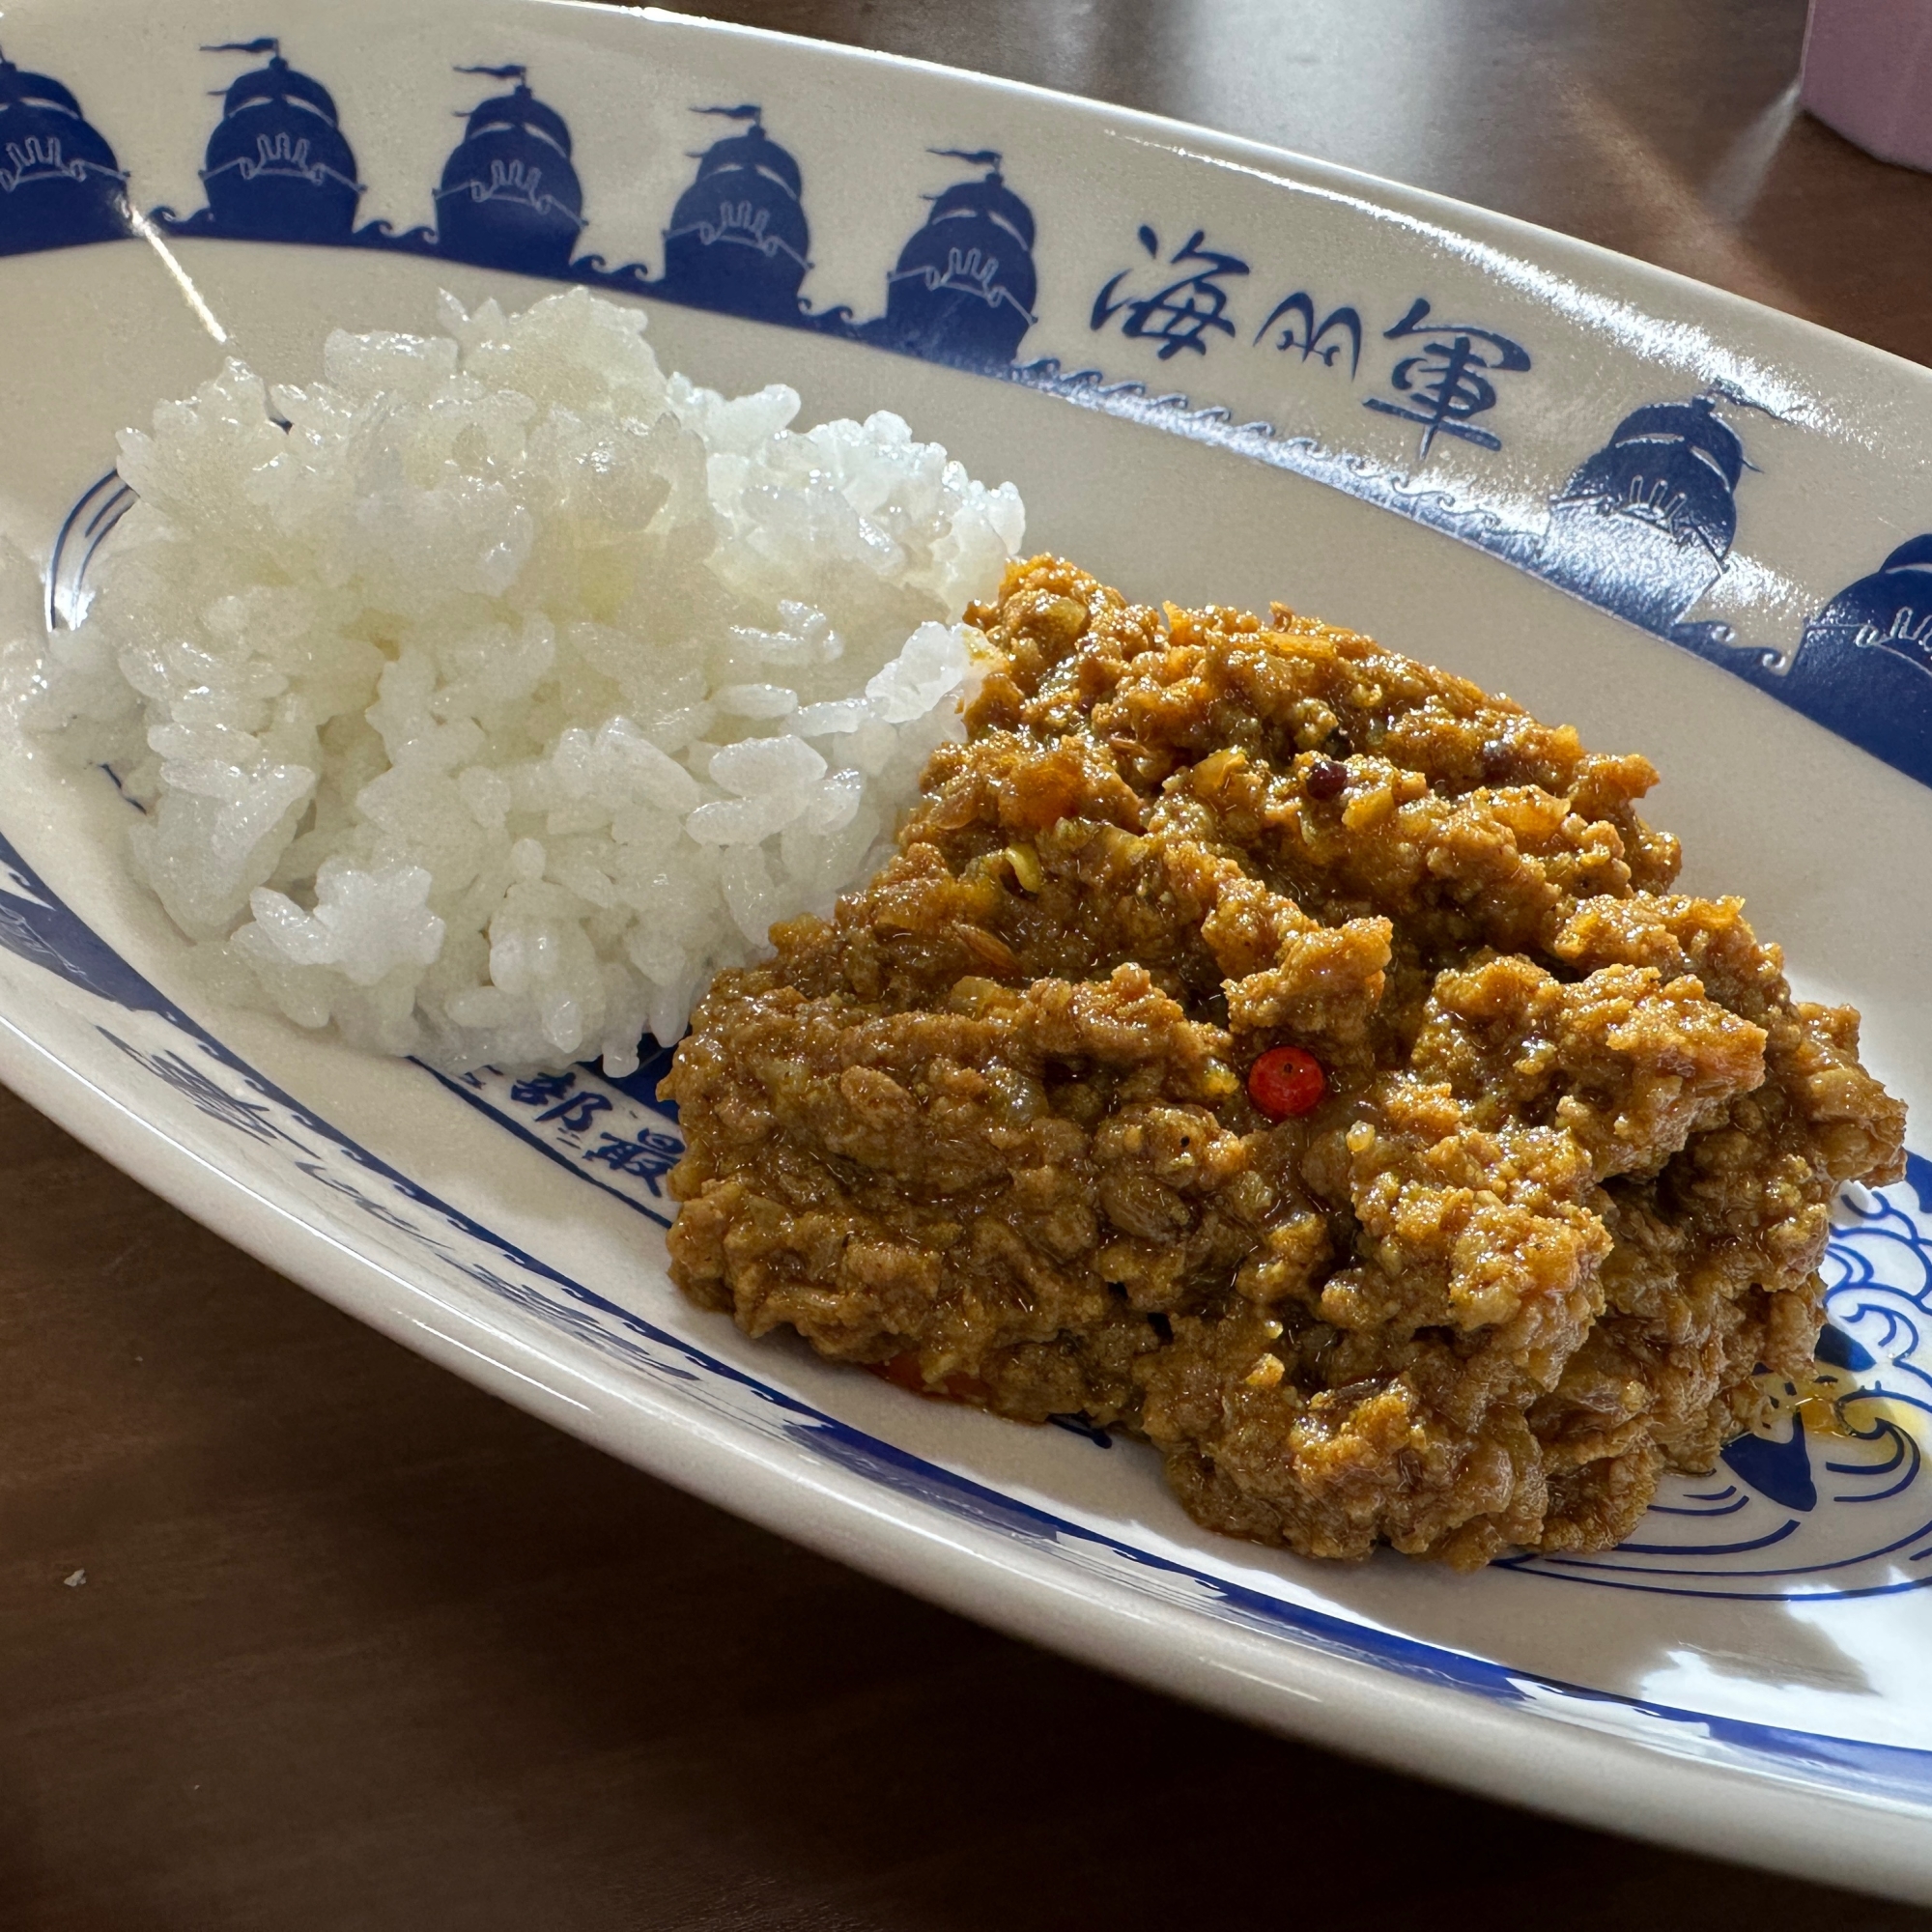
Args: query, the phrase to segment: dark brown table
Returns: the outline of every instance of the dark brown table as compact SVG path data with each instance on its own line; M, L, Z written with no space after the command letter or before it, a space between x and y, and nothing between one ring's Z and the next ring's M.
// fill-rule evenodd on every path
M1257 1735L978 1629L706 1508L502 1406L329 1310L163 1205L0 1093L0 1927L145 1932L330 1928L746 1928L746 1932L1388 1927L1520 1924L1556 1912L1571 1932L1776 1924L1901 1928L1932 1918L1569 1828ZM1932 179L1874 162L1795 110L1804 0L739 0L720 16L974 67L1211 124L1502 209L1728 287L1918 359L1932 359Z

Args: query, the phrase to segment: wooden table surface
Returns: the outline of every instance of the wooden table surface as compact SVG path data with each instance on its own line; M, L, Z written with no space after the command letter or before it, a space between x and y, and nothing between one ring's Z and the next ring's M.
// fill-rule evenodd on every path
M976 1628L725 1517L527 1419L352 1323L145 1193L20 1103L0 1093L0 1927L203 1932L203 1928L741 1928L791 1932L1281 1927L1462 1927L1557 1911L1575 1932L1801 1922L1851 1928L1932 1926L1932 1918L1559 1825L1246 1731ZM1876 163L1795 109L1804 0L748 0L709 7L697 12L981 69L1209 124L1508 211L1722 285L1920 360L1932 359L1932 179Z

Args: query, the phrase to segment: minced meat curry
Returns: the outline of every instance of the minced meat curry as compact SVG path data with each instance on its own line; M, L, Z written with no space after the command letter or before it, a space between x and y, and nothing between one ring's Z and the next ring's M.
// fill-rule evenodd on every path
M1679 847L1633 810L1657 775L1641 756L1598 754L1471 684L1276 606L1271 616L1134 606L1064 561L1013 565L997 603L969 613L990 647L965 743L939 750L891 864L833 915L777 927L772 963L718 976L666 1081L688 1136L669 1253L678 1284L755 1335L789 1324L825 1355L878 1367L909 1385L1031 1421L1069 1412L1150 1439L1186 1508L1207 1525L1321 1556L1362 1557L1378 1542L1470 1568L1511 1548L1597 1550L1630 1531L1665 1468L1700 1471L1761 1413L1753 1371L1804 1372L1822 1315L1819 1265L1834 1186L1899 1176L1904 1110L1859 1065L1857 1013L1796 1001L1735 900L1673 895ZM1271 1121L1249 1094L1249 1070L1287 1044L1312 1110Z

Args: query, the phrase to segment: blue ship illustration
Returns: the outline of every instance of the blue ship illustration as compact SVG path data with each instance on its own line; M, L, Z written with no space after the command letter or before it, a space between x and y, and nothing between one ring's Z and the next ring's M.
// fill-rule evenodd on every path
M704 107L693 111L747 124L697 155L696 177L679 197L665 236L665 271L656 291L678 301L761 320L797 323L802 315L800 286L809 268L810 230L802 204L802 174L795 158L766 134L758 105L748 103L732 107Z
M204 52L270 56L266 66L242 73L224 91L222 115L209 140L201 175L208 205L181 221L167 209L156 209L153 219L169 232L296 242L341 243L351 241L356 208L363 191L353 152L341 131L334 101L327 87L290 66L274 37L211 45Z
M1742 440L1717 413L1714 397L1642 407L1620 420L1606 444L1583 461L1552 502L1549 523L1534 569L1591 602L1664 637L1686 641L1726 641L1727 627L1682 624L1683 616L1721 575L1737 529L1735 492L1746 464Z
M106 140L87 122L72 92L51 77L23 71L0 55L0 254L15 254L120 238L129 232L125 188L127 178Z
M1918 535L1892 549L1876 570L1844 587L1809 620L1789 670L1778 678L1753 677L1793 705L1917 779L1932 783L1932 533Z
M157 208L153 220L168 232L398 250L663 299L825 334L1022 382L1214 440L1404 514L1561 587L1602 610L1712 661L1923 782L1932 780L1932 532L1901 547L1817 612L1795 654L1778 653L1690 614L1732 565L1747 451L1733 411L1764 407L1725 385L1631 410L1550 499L1543 526L1420 492L1301 439L1105 381L1101 370L1064 372L1051 356L1019 363L1038 298L1034 212L1007 183L999 151L929 148L964 175L939 190L887 275L883 312L862 321L844 304L817 309L803 294L811 245L799 159L768 134L758 103L696 109L736 125L692 157L697 165L666 228L663 274L584 250L584 200L565 116L533 94L523 63L457 69L509 84L463 113L464 129L433 192L434 220L397 232L384 219L355 224L364 190L330 91L292 67L273 36L210 49L265 58L227 86L201 173L208 204L185 220ZM0 256L128 235L125 174L66 86L0 60ZM1463 345L1465 369L1526 366L1530 351L1483 329L1440 324L1522 362L1483 360ZM1448 418L1489 407L1467 385L1438 398L1446 431L1488 441ZM1419 297L1390 337L1430 334L1428 300ZM1204 271L1175 313L1205 327ZM1207 251L1185 257L1223 272L1234 259Z
M1859 580L1840 592L1808 622L1802 649L1814 661L1830 656L1848 667L1854 653L1881 653L1890 656L1932 681L1932 534L1921 534L1891 551L1877 571Z
M437 250L447 257L533 275L565 276L584 222L582 188L571 158L572 139L563 117L530 92L525 66L508 65L456 70L516 82L512 92L485 99L468 114L464 137L449 156L435 195Z
M1034 322L1037 277L1033 257L1036 230L1030 207L1005 185L998 152L936 149L928 152L987 170L980 179L953 184L935 198L925 223L907 241L889 278L886 315L864 327L866 338L903 353L968 367L1005 367L1013 361L1019 343Z

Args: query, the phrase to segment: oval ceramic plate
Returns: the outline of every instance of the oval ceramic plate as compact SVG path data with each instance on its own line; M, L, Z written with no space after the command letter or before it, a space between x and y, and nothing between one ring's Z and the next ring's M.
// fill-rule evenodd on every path
M1922 371L1751 305L1501 218L1204 132L952 72L675 18L516 0L392 8L372 0L17 0L0 25L0 529L33 562L12 578L15 676L43 621L68 622L121 507L113 435L239 355L273 378L312 371L328 327L432 327L438 289L519 304L573 281L639 306L666 361L724 388L790 381L812 416L892 408L1029 502L1029 544L1064 550L1140 597L1296 604L1466 673L1666 772L1652 815L1685 837L1690 887L1743 892L1804 991L1861 1005L1868 1062L1921 1110L1931 1108L1932 382ZM504 1397L730 1508L976 1615L1252 1719L1595 1822L1866 1886L1932 1897L1932 1477L1921 1461L1932 1393L1932 1167L1842 1207L1819 1374L1703 1480L1677 1480L1622 1549L1459 1576L1391 1558L1337 1569L1208 1536L1181 1515L1141 1446L924 1403L684 1306L662 1266L676 1125L640 1077L438 1078L195 1002L172 929L115 868L124 806L105 778L64 775L10 730L0 788L0 1075L135 1176L320 1293Z

